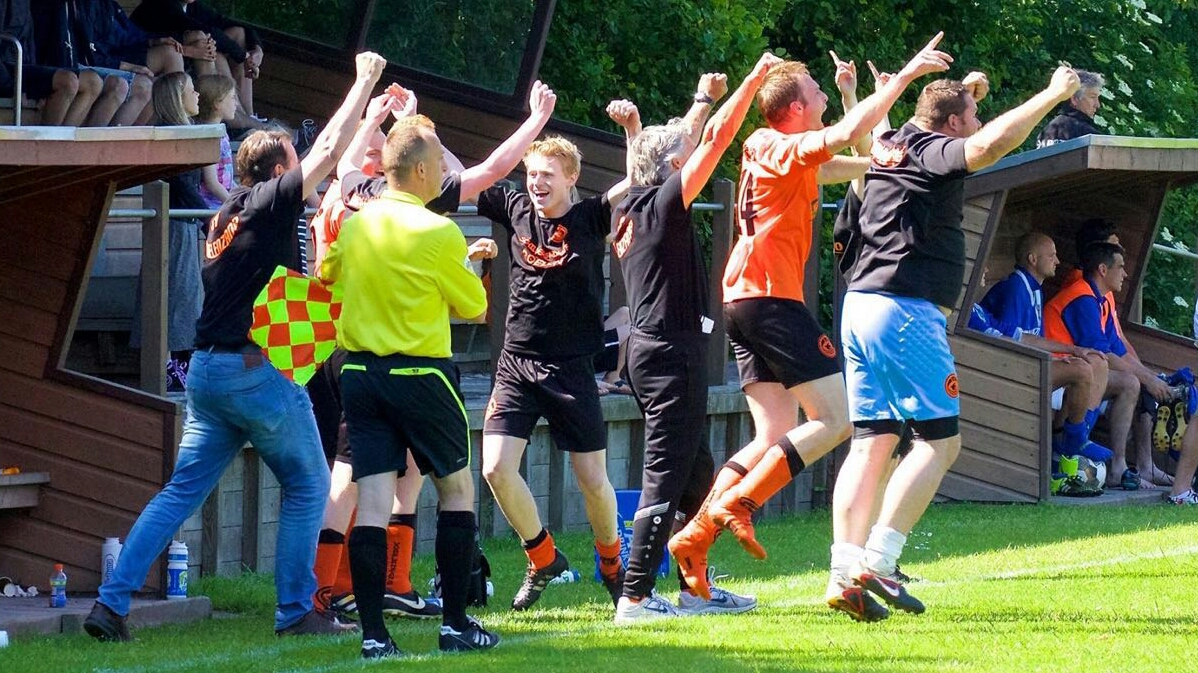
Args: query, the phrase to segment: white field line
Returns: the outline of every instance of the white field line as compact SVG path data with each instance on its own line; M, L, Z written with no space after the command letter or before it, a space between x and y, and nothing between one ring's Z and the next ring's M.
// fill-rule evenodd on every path
M921 580L920 586L951 586L983 581L1014 579L1111 566L1143 560L1161 559L1198 553L1198 544L1183 547L1123 555L1075 563L1047 565L972 576L958 580L938 581ZM93 673L159 673L201 666L215 670L220 666L255 662L259 661L268 666L275 657L286 652L311 646L314 641L302 639L294 639L274 645L249 651L223 653L180 661L128 667L94 669ZM347 660L343 662L311 667L284 669L278 673L328 673L355 667L366 662ZM763 608L789 608L810 605L823 605L823 600L818 595L803 598L769 601ZM561 637L567 633L555 632L547 634L503 637L499 647L507 647L529 642ZM610 622L605 621L570 630L568 635L579 635L617 628ZM440 653L422 653L405 657L400 661L417 661L440 657ZM357 642L354 638L352 647L348 642L345 647L347 653L357 657ZM337 642L350 639L337 638Z

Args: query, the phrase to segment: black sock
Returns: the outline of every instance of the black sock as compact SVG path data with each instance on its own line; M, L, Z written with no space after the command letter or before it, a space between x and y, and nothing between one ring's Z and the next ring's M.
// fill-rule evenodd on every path
M477 548L475 540L475 519L473 511L441 511L439 515L435 548L436 563L441 573L443 624L462 632L468 625L465 610L471 573Z
M342 532L332 529L326 529L328 528L320 530L318 541L319 544L344 544L345 540L345 536Z
M384 590L386 557L386 532L384 528L356 526L351 531L348 542L352 580L364 640L372 639L384 643L389 637L384 621L382 610L382 602Z
M679 583L680 591L685 592L692 592L692 591L684 576L680 565L675 564L677 578Z

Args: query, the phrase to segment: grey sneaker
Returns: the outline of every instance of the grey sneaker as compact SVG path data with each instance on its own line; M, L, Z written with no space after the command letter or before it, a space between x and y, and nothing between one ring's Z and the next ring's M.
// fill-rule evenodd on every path
M618 625L629 625L637 622L671 618L680 616L679 612L675 606L659 596L655 592L638 602L633 602L630 598L621 596L617 604L614 621Z
M680 592L678 606L679 613L686 615L721 614L737 614L753 610L757 607L758 601L754 595L739 595L717 586L714 574L714 567L708 567L708 581L711 593L711 600L706 600L699 596L688 591Z

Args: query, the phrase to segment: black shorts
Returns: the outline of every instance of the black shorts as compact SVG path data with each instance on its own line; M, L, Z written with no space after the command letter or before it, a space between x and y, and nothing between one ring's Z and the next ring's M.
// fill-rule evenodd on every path
M341 396L339 377L341 368L345 361L346 351L337 348L320 368L306 386L316 419L323 450L330 465L335 462L351 463L352 452L349 446Z
M545 417L553 440L558 449L578 453L598 451L606 448L606 430L599 399L592 358L588 356L557 362L549 362L523 357L503 350L497 361L492 394L487 406L484 424L484 435L501 435L528 440L539 418Z
M466 413L461 393L458 369L449 359L393 355L380 357L370 353L348 352L340 379L349 444L354 447L352 458L353 479L393 471L404 475L409 449L421 473L442 478L470 466L471 449Z
M42 100L49 97L53 91L53 81L57 68L30 64L25 64L22 73L22 83L23 95L31 100ZM10 86L0 90L0 96L10 97L14 94L15 81ZM0 64L0 68L7 68L11 76L15 80L15 66L10 64Z
M788 389L841 372L834 343L821 329L809 311L802 302L787 299L769 298L741 299L724 305L728 336L736 359L742 388L750 383L763 382L776 382Z

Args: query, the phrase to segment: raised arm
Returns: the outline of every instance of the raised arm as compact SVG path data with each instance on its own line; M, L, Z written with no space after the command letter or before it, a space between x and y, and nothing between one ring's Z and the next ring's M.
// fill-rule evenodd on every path
M372 52L363 52L356 56L356 79L345 100L316 139L309 153L300 163L303 179L303 194L305 198L316 191L317 187L335 167L337 160L348 146L369 99L370 94L386 65L386 60Z
M631 152L627 151L633 141L640 133L642 129L642 125L638 109L632 101L622 99L610 101L606 109L608 116L625 131L626 141L626 164L625 177L606 191L607 201L614 206L623 200L631 185L629 176L631 172Z
M974 172L993 164L1022 143L1044 116L1054 109L1059 103L1069 98L1081 86L1076 72L1065 66L1060 66L1053 74L1048 86L1022 104L991 121L967 139L965 146L965 157L968 170Z
M473 199L480 193L507 175L518 165L529 145L535 140L551 117L556 103L556 94L546 85L537 80L533 85L529 98L530 115L513 134L506 139L484 161L461 172L461 182L460 199L466 201Z
M857 91L857 73L854 61L845 62L839 58L835 51L829 50L829 54L833 61L836 69L834 78L841 97L842 106L846 114L852 110L858 104ZM869 157L870 147L872 143L872 134L868 133L859 137L852 146L853 151L860 157Z
M726 75L722 73L706 73L701 76L697 86L693 104L682 119L682 123L693 144L697 145L700 141L702 132L709 115L715 103L727 93L728 88Z
M742 124L755 95L763 82L770 68L782 60L769 52L762 55L754 68L706 126L698 146L681 168L682 193L684 204L688 207L696 199L715 169L722 155L730 145Z
M899 71L878 90L847 112L844 118L824 131L822 141L827 150L834 154L847 147L870 132L887 114L900 95L912 82L926 74L945 71L953 60L949 54L936 49L944 34L940 32ZM810 134L815 140L820 134Z
M373 137L381 132L380 127L392 110L403 109L409 99L395 97L391 86L387 91L371 100L367 107L365 117L359 125L355 134L337 164L337 178L342 179L351 172L360 170L363 165ZM406 95L411 93L401 88Z

